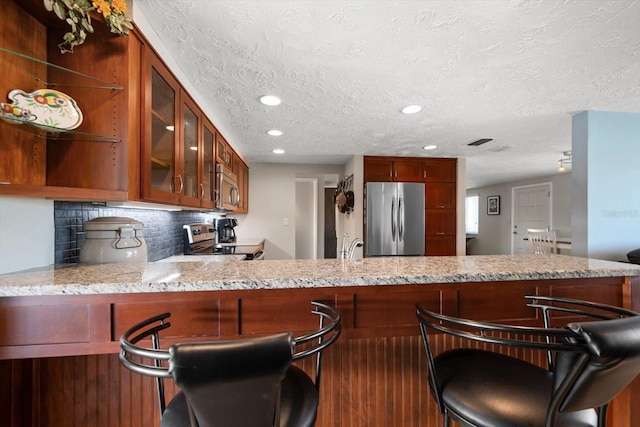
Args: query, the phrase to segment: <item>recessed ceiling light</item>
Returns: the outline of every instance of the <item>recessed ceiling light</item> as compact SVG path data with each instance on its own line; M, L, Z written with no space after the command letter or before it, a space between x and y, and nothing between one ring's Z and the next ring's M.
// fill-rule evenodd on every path
M411 105L407 106L402 109L402 113L407 114L413 114L418 112L421 111L421 107L418 105Z
M423 147L424 150L433 150L437 148L437 146L435 145L428 145Z
M265 95L260 97L260 102L264 104L264 105L273 106L279 105L281 102L280 98L277 97L272 95Z
M273 130L268 130L267 133L268 134L272 136L280 136L284 133L282 131L275 129L271 129Z
M284 154L285 152L285 150L281 149L275 149L271 151L275 154Z

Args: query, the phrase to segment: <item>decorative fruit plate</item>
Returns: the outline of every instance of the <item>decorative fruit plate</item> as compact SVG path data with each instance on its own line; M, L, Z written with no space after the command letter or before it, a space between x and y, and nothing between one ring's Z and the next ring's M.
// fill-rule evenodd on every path
M40 89L28 94L21 90L15 89L9 92L8 97L13 103L0 103L0 118L6 119L13 122L26 123L42 127L49 130L72 130L78 127L82 123L83 117L82 113L74 99L59 91L51 89Z

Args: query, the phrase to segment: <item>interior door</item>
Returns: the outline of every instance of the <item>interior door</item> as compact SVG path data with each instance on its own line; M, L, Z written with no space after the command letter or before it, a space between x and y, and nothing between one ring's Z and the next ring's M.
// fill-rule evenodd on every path
M518 187L512 189L513 216L512 221L513 226L512 233L512 254L529 253L530 250L528 242L524 240L527 236L527 229L533 228L538 229L552 229L551 190L551 182L537 185Z

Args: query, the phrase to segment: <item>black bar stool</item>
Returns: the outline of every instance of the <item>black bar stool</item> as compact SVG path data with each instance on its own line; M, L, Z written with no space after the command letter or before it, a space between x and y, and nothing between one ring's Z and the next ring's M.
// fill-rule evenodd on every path
M171 325L165 320L171 316L167 313L142 321L124 332L120 340L122 350L120 354L121 363L128 369L139 374L156 377L162 427L206 427L210 426L241 427L296 427L313 426L316 420L320 385L322 352L340 336L340 315L332 306L318 302L312 302L314 308L311 313L319 316L320 326L318 330L304 336L296 337L290 332L250 339L174 344L167 350L160 349L159 334ZM312 356L316 358L315 379L311 379L304 371L293 365L293 361ZM165 408L163 378L172 378L181 389ZM152 348L146 348L136 345L139 341L151 336Z
M607 305L571 299L536 296L527 296L531 301L527 306L542 310L545 328L504 325L480 322L443 315L417 307L417 313L429 367L428 383L439 409L444 416L443 426L448 427L452 419L462 426L487 427L515 427L519 426L544 427L560 426L605 427L607 408L610 401L640 373L640 318L639 313ZM461 338L470 347L473 342L524 349L541 350L546 352L548 365L546 369L508 355L476 348L459 348L444 351L436 355L433 340L439 333ZM563 328L551 328L551 313L591 318L595 320L570 323Z

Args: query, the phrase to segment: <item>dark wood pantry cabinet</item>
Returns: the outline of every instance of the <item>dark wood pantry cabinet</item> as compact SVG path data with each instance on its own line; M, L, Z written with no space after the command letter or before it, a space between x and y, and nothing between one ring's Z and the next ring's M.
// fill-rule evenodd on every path
M438 255L456 255L456 191L457 159L433 159L425 159L423 163L425 188L425 255L429 256Z

